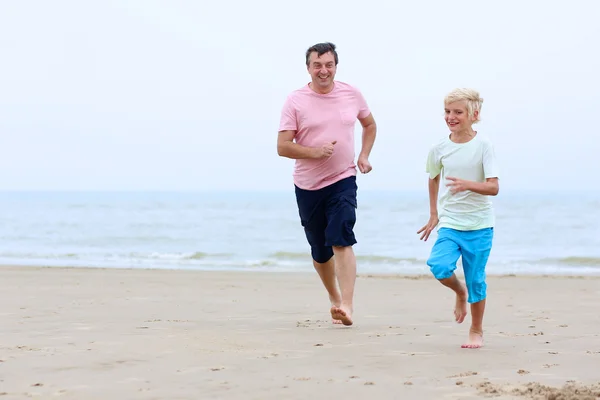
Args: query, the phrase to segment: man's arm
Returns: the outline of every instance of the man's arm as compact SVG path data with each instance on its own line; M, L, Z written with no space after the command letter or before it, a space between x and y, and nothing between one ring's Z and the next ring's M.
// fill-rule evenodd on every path
M315 149L309 147L303 146L293 142L296 132L287 130L289 131L282 131L278 133L277 146L277 152L279 156L285 157L293 159L304 159L315 158Z
M287 130L279 132L277 142L277 151L279 156L295 159L317 159L331 156L333 152L336 141L326 143L320 147L311 147L303 146L293 142L296 132Z
M359 158L368 158L373 147L376 136L377 127L374 118L372 114L370 114L364 118L358 118L363 128L362 137L362 146Z

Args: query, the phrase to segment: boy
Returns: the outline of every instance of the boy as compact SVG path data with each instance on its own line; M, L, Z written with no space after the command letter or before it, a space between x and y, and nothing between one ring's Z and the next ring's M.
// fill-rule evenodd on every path
M430 220L417 233L426 241L433 229L438 228L438 236L427 263L436 279L456 293L455 320L462 324L467 314L467 301L470 305L472 320L468 340L461 348L479 348L483 346L483 329L482 324L486 299L485 267L491 250L494 231L495 217L490 198L499 193L498 172L494 149L491 141L472 129L472 125L480 121L480 113L483 100L474 89L455 89L444 98L445 120L451 133L430 149L425 170L429 175L428 186L429 190ZM466 286L454 274L456 263L461 255ZM438 198L440 175L445 179L447 189L440 199L438 213Z

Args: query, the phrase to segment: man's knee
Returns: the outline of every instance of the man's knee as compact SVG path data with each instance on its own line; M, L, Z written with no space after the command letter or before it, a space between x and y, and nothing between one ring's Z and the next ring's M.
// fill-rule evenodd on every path
M321 264L328 262L332 258L334 254L332 248L328 246L311 246L311 254L314 261Z

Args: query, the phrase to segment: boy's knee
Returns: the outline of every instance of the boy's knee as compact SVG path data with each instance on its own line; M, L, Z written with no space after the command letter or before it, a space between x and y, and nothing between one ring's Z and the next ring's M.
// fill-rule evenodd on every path
M427 262L431 272L435 278L439 280L446 279L451 277L454 271L454 266L450 265L445 261L437 258L429 258Z

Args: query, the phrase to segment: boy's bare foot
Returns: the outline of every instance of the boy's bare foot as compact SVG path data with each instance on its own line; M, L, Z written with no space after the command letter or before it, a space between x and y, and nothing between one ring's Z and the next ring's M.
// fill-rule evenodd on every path
M462 345L461 347L464 348L470 348L472 349L479 348L483 347L483 332L481 331L476 331L472 329L470 329L468 342Z
M345 309L341 307L333 306L330 311L333 319L339 321L344 325L349 326L353 324L353 323L350 310L345 310Z
M462 323L467 315L467 297L468 295L465 284L461 284L462 291L456 294L456 302L454 311L455 319L458 324Z

